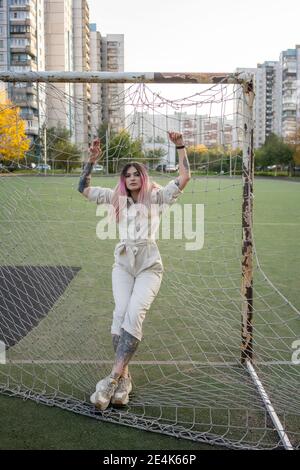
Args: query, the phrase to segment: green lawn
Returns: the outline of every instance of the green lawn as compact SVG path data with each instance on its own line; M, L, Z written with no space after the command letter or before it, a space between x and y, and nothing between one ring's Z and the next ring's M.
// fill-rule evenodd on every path
M111 270L115 240L99 240L96 235L96 226L100 219L96 214L96 207L83 199L76 191L77 177L41 177L3 177L0 182L1 202L1 265L60 265L80 267L80 271L46 317L7 353L10 364L0 366L0 384L9 393L28 395L31 390L43 400L97 418L93 419L15 398L1 397L0 405L5 411L5 425L1 430L0 448L80 448L125 449L174 448L195 449L206 445L176 439L104 422L99 415L95 415L87 401L96 381L110 370L113 357L109 331L113 306L111 287ZM191 438L202 431L237 441L241 439L250 444L260 440L267 445L276 445L276 438L269 423L266 432L262 406L254 387L245 370L239 365L240 339L241 184L239 179L215 178L202 178L191 181L179 200L181 204L202 203L205 208L205 237L203 250L185 251L185 239L158 240L165 268L162 287L145 321L144 337L132 366L135 391L128 409L104 414L103 418L114 423L119 421L132 423L134 416L141 420L144 428L155 430L153 423L164 423L166 432L172 423L179 435L182 428L189 430ZM299 444L298 366L290 365L293 341L300 338L299 311L300 221L299 199L300 185L292 181L260 180L255 181L254 224L256 249L262 270L254 263L254 345L258 372L279 413L285 418L294 442ZM114 178L95 177L92 184L113 187L116 182ZM52 422L48 437L40 438L42 428L48 419ZM157 178L162 185L169 180ZM272 281L282 296L267 280Z

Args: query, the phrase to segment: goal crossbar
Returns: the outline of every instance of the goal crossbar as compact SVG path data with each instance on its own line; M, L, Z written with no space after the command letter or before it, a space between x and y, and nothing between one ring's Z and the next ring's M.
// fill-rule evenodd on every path
M241 84L252 79L251 75L239 73L204 73L182 72L105 72L87 71L83 72L73 71L59 71L15 72L8 70L6 71L0 71L0 81L11 82L45 82L49 83L62 82L71 82L78 83L82 82L97 83L159 83L204 84Z

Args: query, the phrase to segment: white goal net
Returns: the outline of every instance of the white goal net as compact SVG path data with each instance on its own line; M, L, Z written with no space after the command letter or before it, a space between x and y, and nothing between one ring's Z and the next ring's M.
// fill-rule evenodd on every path
M0 101L0 198L0 241L0 388L2 393L56 406L97 419L202 442L242 449L269 449L293 446L300 447L299 366L292 356L300 336L299 312L295 296L291 299L279 288L270 274L272 270L280 269L280 264L275 262L267 273L262 269L255 243L257 234L264 226L252 224L252 215L247 219L243 207L247 196L250 209L253 202L251 166L243 167L243 161L251 143L251 129L244 129L249 120L243 84L229 84L221 82L216 84L198 85L198 89L179 98L172 94L172 85L132 84L118 90L110 102L115 121L101 123L101 84L90 84L91 98L75 98L70 84L38 83L2 83L11 94ZM133 390L128 406L121 408L110 406L105 412L98 412L88 400L96 382L110 373L114 357L110 331L113 307L111 276L115 238L100 239L98 230L101 217L96 206L83 199L77 190L81 165L93 136L100 135L105 156L92 173L92 186L115 188L122 165L132 160L144 163L152 180L163 186L178 175L178 157L166 134L171 130L183 133L193 176L177 203L163 217L158 244L165 268L161 289L145 319L143 339L130 365L133 381ZM253 290L247 300L242 282L243 264L243 218L251 231ZM20 114L11 96L12 87L29 102ZM35 113L28 91L30 85L39 100ZM27 149L22 126L23 118L31 137ZM275 249L266 241L261 244L276 261ZM166 227L170 228L170 236L164 236ZM200 205L204 219L196 209Z

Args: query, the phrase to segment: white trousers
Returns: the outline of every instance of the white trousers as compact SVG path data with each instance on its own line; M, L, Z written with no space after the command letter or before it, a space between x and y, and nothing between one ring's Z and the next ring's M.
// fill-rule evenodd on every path
M142 327L146 314L160 289L163 273L163 267L159 251L155 242L147 243L147 241L139 240L138 242L124 241L119 243L115 249L115 261L112 272L112 285L115 304L111 333L117 335L121 335L121 329L125 330L140 341L142 338Z

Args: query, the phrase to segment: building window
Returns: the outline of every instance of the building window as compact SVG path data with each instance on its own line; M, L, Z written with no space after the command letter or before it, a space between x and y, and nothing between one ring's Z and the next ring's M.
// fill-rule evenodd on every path
M0 49L3 49L4 47L4 40L0 40Z
M30 4L30 0L10 0L10 5L20 5L18 6L26 5Z
M28 25L11 25L10 28L10 32L12 33L16 33L18 34L23 33L30 32L30 26Z
M20 19L22 20L27 19L31 16L29 16L29 12L23 11L17 11L15 12L10 12L10 18L13 19Z
M3 0L0 0L0 8L4 8L4 4Z
M14 61L25 62L30 60L32 58L27 54L12 54L12 60Z
M1 53L0 56L0 62L4 62L4 54Z

